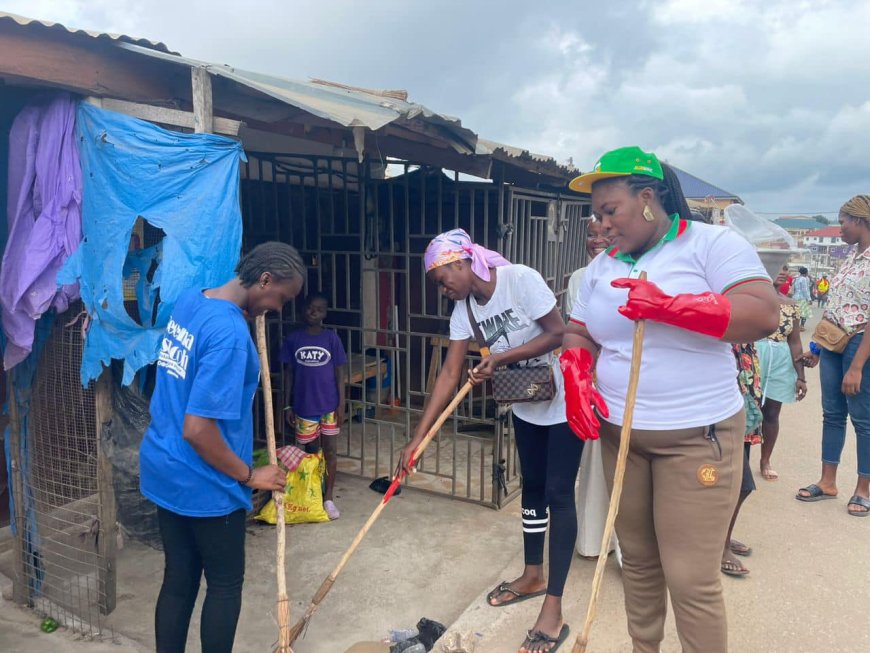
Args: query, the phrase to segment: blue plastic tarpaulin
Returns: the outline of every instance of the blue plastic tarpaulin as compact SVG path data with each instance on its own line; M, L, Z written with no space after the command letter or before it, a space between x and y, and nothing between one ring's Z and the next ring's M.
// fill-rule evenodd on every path
M76 127L83 177L82 244L58 276L58 283L79 282L83 302L91 320L85 343L81 372L82 384L98 377L111 358L125 361L123 383L129 386L138 370L156 360L164 328L179 293L189 287L217 287L232 278L241 248L242 225L239 195L239 164L246 158L239 142L213 134L184 134L165 130L153 124L81 103L78 110ZM151 280L140 274L138 295L159 296L156 321L140 325L129 316L124 305L123 277L128 255L133 227L140 216L154 227L164 230L159 265Z

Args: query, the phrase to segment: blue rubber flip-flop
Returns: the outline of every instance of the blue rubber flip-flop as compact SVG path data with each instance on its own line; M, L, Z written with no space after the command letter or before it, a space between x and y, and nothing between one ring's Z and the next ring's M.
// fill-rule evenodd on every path
M800 501L807 502L812 502L830 499L835 499L837 495L827 494L816 484L812 484L800 489L798 494L796 494L795 498ZM808 493L808 496L804 496L799 493L803 491Z

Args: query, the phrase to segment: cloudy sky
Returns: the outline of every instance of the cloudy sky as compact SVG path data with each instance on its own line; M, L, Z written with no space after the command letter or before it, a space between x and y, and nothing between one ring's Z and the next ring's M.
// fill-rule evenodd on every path
M464 124L483 136L573 161L588 170L602 151L627 144L641 145L680 167L743 197L749 207L764 213L832 213L853 194L870 190L870 0L644 0L595 3L578 0L344 0L255 0L245 3L209 0L0 0L0 9L83 28L129 34L160 41L187 56L292 78L320 77L361 86L408 89L412 100L461 118Z

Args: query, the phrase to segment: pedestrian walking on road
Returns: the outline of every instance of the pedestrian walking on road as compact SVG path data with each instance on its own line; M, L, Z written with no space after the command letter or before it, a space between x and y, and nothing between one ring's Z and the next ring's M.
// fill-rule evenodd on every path
M864 331L870 317L870 195L857 195L844 204L839 213L841 237L845 243L857 246L831 281L828 302L822 321L813 336L810 351L804 354L805 363L811 367L821 362L820 372L823 414L822 445L822 473L819 481L800 489L795 498L807 502L835 498L838 493L836 480L841 455L845 442L847 417L851 417L857 439L858 480L847 507L850 515L864 517L870 515L870 362L870 338L865 337Z
M612 487L625 404L635 319L648 320L622 498L616 527L622 551L626 614L634 653L659 653L664 634L667 596L670 592L682 650L687 653L727 653L727 626L720 574L722 546L738 497L743 468L744 402L735 380L735 364L730 344L761 339L777 327L778 304L773 286L756 252L744 238L727 228L690 221L690 212L674 172L653 155L633 146L605 153L590 173L578 177L569 184L574 191L591 193L592 211L614 243L587 268L563 343L563 361L569 422L581 438L597 438L599 424L593 408L599 410L605 472ZM606 406L599 402L592 387L592 374Z
M799 277L794 279L792 290L792 297L797 304L799 310L800 320L800 331L805 331L805 326L806 322L812 315L812 294L811 290L812 286L811 281L808 275L808 269L805 267L799 267Z
M818 307L821 308L826 307L828 294L830 287L830 282L826 274L823 274L816 284L816 295Z
M402 450L402 464L406 472L413 452L456 391L470 343L483 337L492 353L468 372L474 385L492 377L494 370L507 366L550 367L555 390L553 399L512 404L513 423L522 477L522 522L525 563L523 574L511 581L502 582L487 595L490 606L500 607L544 595L541 611L519 650L523 653L544 653L566 638L569 630L562 616L562 595L572 559L577 532L577 519L574 491L583 445L567 426L562 375L553 352L560 346L565 326L554 295L538 272L524 265L513 265L499 254L474 243L465 231L456 229L433 238L423 256L427 276L454 305L450 321L450 342L445 361L411 440ZM544 543L549 524L549 580L544 573Z

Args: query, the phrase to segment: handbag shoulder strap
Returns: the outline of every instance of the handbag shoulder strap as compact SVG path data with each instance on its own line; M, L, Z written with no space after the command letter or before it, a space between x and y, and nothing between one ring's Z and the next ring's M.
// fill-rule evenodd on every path
M485 357L489 355L489 349L473 313L471 306L471 295L465 299L465 303L468 319L475 338L481 351L481 355Z

